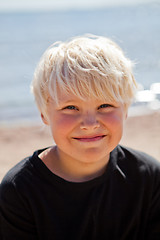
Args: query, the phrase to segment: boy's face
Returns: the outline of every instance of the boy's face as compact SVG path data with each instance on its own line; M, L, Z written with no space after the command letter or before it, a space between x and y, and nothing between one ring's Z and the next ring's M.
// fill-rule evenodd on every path
M58 150L63 156L71 158L76 161L87 163L102 161L105 159L109 159L110 152L116 147L120 140L122 136L124 120L125 120L127 114L122 104L116 103L110 104L102 100L93 99L89 99L84 101L72 94L68 95L63 94L59 94L59 106L53 100L49 100L48 107L48 121L43 119L46 124L50 125L52 134Z

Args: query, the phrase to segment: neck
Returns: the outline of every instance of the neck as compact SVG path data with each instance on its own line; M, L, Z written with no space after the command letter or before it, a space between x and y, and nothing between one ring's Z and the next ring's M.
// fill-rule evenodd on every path
M107 164L109 160L109 156L105 156L102 160L101 158L98 162L84 162L77 160L74 159L70 156L66 154L56 147L54 148L53 149L52 156L54 156L52 159L54 158L54 161L53 172L66 180L76 182L81 182L88 181L102 175L105 171Z

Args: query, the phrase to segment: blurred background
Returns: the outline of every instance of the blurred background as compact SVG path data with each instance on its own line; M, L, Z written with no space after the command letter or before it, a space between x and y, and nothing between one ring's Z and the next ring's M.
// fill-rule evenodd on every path
M30 85L34 71L40 57L49 45L56 41L62 41L74 36L89 33L110 37L120 45L128 57L136 63L134 71L136 79L141 86L141 90L150 90L152 83L160 83L160 0L104 0L33 0L0 0L0 125L13 124L23 122L34 123L40 120L39 114L35 106L34 99L30 92ZM145 95L139 96L139 102L148 102L149 95L151 100L155 99L155 95L145 91ZM159 104L155 106L159 109Z
M124 133L121 143L130 147L146 152L151 155L160 160L160 0L52 0L0 0L0 180L11 167L25 157L30 155L37 149L53 145L53 140L49 132L42 128L42 123L32 95L30 92L30 84L32 80L34 71L39 59L48 46L57 41L63 41L74 36L88 33L105 36L112 39L120 45L130 59L136 63L134 71L136 79L139 84L140 88L134 103L130 109L129 116L125 126Z

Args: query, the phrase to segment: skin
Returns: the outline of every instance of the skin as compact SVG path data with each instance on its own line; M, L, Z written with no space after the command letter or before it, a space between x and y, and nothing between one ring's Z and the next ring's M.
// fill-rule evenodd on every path
M127 116L127 113L123 105L119 103L112 103L104 102L104 100L91 98L84 101L72 94L68 94L70 95L59 93L59 105L50 99L47 107L48 117L47 119L41 114L44 123L50 126L51 132L56 145L53 147L41 153L39 156L45 164L52 172L68 181L81 182L90 180L101 175L105 170L110 157L110 153L118 144L122 136L124 122Z

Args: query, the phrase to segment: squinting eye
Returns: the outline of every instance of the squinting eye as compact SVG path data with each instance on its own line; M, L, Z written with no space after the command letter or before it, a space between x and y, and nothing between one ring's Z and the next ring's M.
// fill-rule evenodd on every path
M108 108L113 106L109 104L103 104L99 106L98 109L104 108Z
M76 110L78 109L74 106L72 105L71 105L67 106L63 109Z

